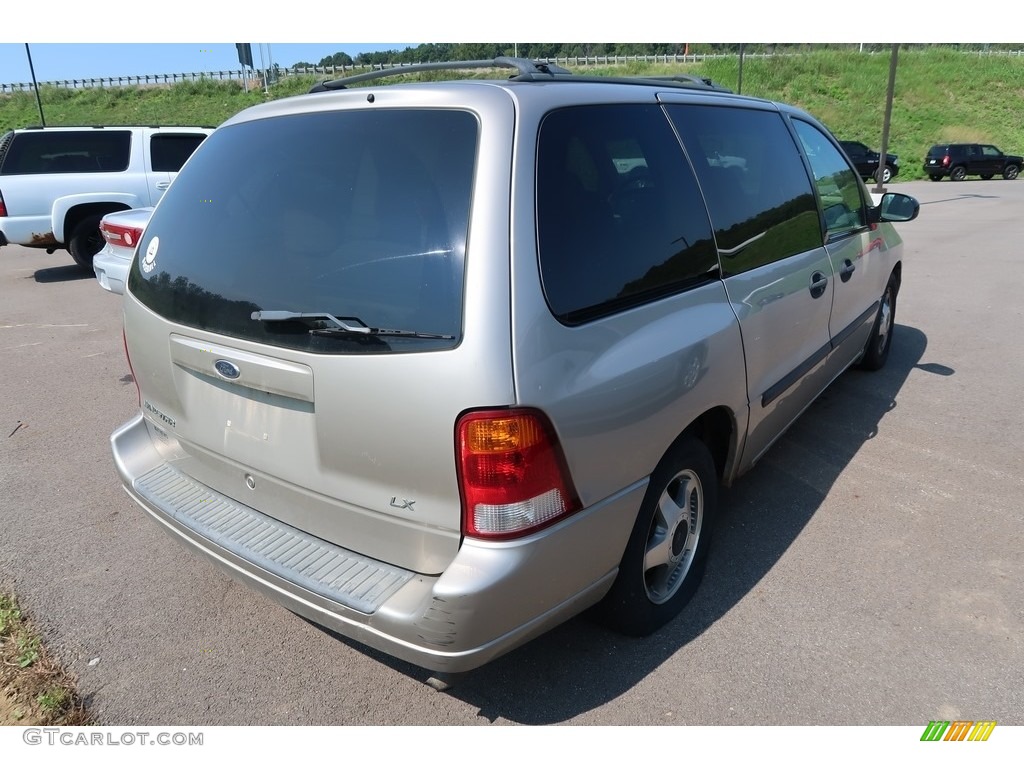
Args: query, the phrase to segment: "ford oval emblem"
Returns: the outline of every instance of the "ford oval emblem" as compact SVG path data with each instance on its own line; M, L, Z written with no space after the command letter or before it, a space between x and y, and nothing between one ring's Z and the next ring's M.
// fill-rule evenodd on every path
M214 364L215 369L219 375L226 379L234 380L238 378L240 374L240 369L233 363L223 359L219 359Z

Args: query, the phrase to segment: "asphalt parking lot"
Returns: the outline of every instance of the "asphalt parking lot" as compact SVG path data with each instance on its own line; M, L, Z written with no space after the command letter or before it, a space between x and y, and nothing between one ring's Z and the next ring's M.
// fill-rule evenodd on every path
M892 184L923 202L919 219L899 228L905 240L903 288L898 301L894 344L887 368L875 375L853 370L840 378L749 475L723 494L723 510L704 584L683 616L642 641L616 636L581 617L462 679L448 692L426 686L427 673L326 633L190 555L137 509L122 492L110 456L108 435L137 410L137 395L122 348L119 297L106 293L64 253L0 248L0 588L13 590L39 622L49 644L80 680L80 688L100 723L111 725L433 724L924 725L935 719L997 720L1000 724L1024 725L1024 527L1024 412L1016 398L1024 383L1024 275L1019 248L1024 234L1024 181Z

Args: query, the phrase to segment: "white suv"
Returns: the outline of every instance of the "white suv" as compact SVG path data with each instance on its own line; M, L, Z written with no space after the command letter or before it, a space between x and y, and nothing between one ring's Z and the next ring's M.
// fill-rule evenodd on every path
M337 632L427 668L457 672L478 666L592 606L623 633L647 634L677 615L700 584L718 507L717 489L750 468L826 386L852 364L879 369L890 355L903 242L888 222L914 219L919 205L907 195L887 193L876 206L836 140L815 118L793 107L724 92L702 82L578 77L514 58L512 78L349 87L353 79L324 84L315 93L249 108L227 121L197 150L146 226L130 269L123 304L126 349L140 393L140 412L111 436L116 466L129 495L171 535L249 585Z
M18 129L0 136L0 245L15 244L54 251L65 247L79 265L90 267L93 257L105 244L98 228L103 215L114 211L155 205L190 155L213 129L204 127L51 127Z

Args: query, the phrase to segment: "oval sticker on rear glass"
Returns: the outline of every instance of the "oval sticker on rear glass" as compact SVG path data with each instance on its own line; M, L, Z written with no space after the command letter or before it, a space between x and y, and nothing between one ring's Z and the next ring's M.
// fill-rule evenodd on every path
M147 249L141 265L144 272L148 274L155 268L155 261L159 246L159 238L154 236Z

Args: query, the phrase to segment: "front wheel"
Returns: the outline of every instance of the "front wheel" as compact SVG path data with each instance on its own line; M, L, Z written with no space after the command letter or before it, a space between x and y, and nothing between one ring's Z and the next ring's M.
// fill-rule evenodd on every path
M1005 167L1002 173L1003 178L1007 180L1013 180L1017 178L1019 174L1019 166L1011 164Z
M75 262L84 268L92 268L93 257L104 247L105 242L99 230L99 225L103 215L88 216L76 225L69 242L69 250Z
M598 608L599 617L613 629L628 635L643 636L651 633L678 615L694 594L702 578L718 504L718 482L713 459L706 445L695 437L686 437L676 444L661 461L653 473L613 586Z
M881 299L879 308L865 352L859 366L865 370L874 371L881 369L886 363L891 349L895 318L897 291L897 281L895 276L891 276Z

